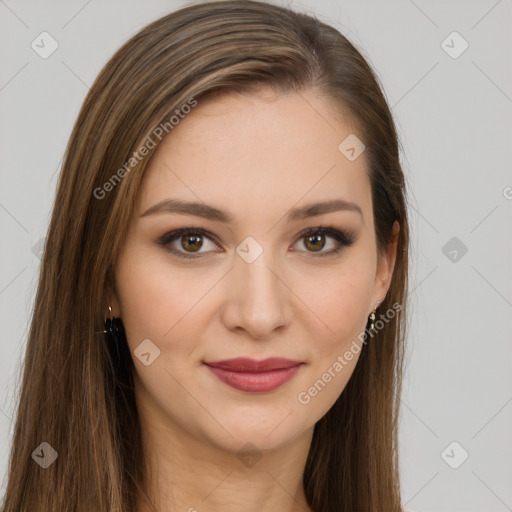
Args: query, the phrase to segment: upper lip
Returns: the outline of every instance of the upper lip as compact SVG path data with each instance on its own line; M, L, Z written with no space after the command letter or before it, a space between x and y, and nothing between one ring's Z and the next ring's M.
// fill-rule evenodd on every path
M302 364L301 361L297 361L284 358L278 358L274 357L259 361L248 358L236 358L227 360L206 362L204 364L214 367L234 372L247 373L252 373L265 372L290 368Z

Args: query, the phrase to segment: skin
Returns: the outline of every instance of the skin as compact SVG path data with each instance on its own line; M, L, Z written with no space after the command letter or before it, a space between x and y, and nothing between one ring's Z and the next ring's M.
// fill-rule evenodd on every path
M355 132L348 119L336 114L332 102L312 91L277 96L266 88L250 95L226 95L201 101L157 148L143 179L126 242L116 266L116 291L111 293L113 314L123 319L132 353L147 338L161 351L148 367L134 356L136 397L151 473L150 494L159 512L311 511L305 500L302 477L315 423L330 409L348 382L357 362L358 354L306 405L297 400L298 394L309 389L365 329L368 316L387 295L395 262L398 223L386 253L377 257L370 186L364 153L351 162L337 149L342 139ZM277 356L305 362L297 374L277 390L266 393L249 393L230 388L209 371L202 362L248 356L258 360ZM209 204L232 214L233 224L181 214L162 212L140 217L148 208L169 197ZM355 232L355 241L337 254L321 257L301 230L322 225ZM285 215L291 208L338 197L358 204L364 216L352 211L338 211L287 223ZM167 245L179 252L199 256L187 260L171 253L156 240L170 231L188 227L202 227L217 238L200 237L199 245L187 245L180 235ZM248 264L235 250L250 235L264 251L254 262ZM237 454L249 441L258 449L259 460L244 464ZM333 237L326 235L320 237L320 254L339 246ZM139 512L151 509L140 499Z

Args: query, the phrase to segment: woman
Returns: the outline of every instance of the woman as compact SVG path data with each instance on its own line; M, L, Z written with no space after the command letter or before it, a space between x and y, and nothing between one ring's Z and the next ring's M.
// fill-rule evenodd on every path
M375 74L355 47L340 32L310 16L261 2L236 0L192 5L153 22L129 40L104 67L83 104L66 151L45 248L27 349L4 505L4 511L259 511L401 511L396 433L403 362L409 240L404 181L394 123Z

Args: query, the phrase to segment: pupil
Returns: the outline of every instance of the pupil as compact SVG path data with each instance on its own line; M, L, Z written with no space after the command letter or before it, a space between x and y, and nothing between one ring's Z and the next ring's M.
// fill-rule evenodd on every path
M315 250L319 250L323 248L324 244L322 242L319 247L318 242L320 242L323 235L314 235L312 236L307 237L309 242L312 240L316 240L316 242L317 243L313 242L313 249Z
M199 249L200 248L202 244L197 245L199 246L194 247L194 244L196 244L201 241L199 236L191 235L193 236L184 236L181 241L185 240L185 244L183 245L185 249L189 248L193 250L195 249ZM192 243L189 243L190 240L192 240ZM186 247L187 245L191 247Z

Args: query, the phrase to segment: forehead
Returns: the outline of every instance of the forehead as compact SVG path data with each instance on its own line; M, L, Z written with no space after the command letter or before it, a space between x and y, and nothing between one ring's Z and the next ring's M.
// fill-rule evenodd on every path
M161 142L146 170L139 192L139 212L168 197L175 197L190 201L200 201L242 214L260 213L263 208L273 210L276 214L299 204L321 200L342 198L357 202L363 209L369 207L370 189L364 152L351 162L339 148L341 142L356 132L349 118L329 100L312 91L277 95L269 90L263 89L256 94L224 94L198 100L198 104Z

